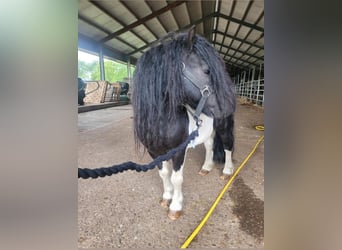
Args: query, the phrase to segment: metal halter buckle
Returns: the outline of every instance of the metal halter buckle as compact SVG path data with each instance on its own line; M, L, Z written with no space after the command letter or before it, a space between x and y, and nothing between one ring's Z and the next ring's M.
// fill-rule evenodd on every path
M203 121L198 117L197 116L193 116L196 123L197 128L199 128L202 124Z
M209 97L210 96L212 92L209 86L207 85L202 89L200 91L202 96L207 97Z

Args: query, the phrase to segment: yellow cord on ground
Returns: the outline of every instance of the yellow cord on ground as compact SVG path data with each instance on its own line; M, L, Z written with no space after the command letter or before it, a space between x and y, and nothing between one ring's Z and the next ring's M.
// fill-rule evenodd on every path
M249 159L253 154L259 145L263 140L264 139L264 135L258 139L258 140L254 147L240 165L236 170L233 175L229 180L220 193L205 216L200 223L193 232L183 244L180 249L184 249L187 248L194 238L197 235L204 225L209 218L216 207L219 201L237 175L240 171L245 165ZM256 129L263 131L265 126L256 126Z
M255 129L260 131L264 131L264 126L262 125L258 125L254 127L256 128Z

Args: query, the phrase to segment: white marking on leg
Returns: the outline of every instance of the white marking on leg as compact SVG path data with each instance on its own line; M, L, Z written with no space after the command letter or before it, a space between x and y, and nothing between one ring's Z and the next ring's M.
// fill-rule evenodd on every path
M204 170L211 171L214 165L213 158L213 144L214 140L213 137L214 133L212 133L212 134L208 139L208 140L204 142L204 144L206 152L204 164L203 163L202 170Z
M173 186L171 182L170 176L171 172L170 170L171 164L171 160L167 161L163 161L162 166L163 167L159 170L159 174L163 182L163 199L166 200L170 200L172 199L173 191Z
M234 166L232 160L232 151L226 150L225 151L225 165L223 170L223 174L227 174L229 175L233 174L234 170Z
M174 192L173 194L172 201L169 208L173 211L180 211L182 210L183 198L182 188L183 178L183 171L184 161L180 169L177 171L172 170L171 181L172 183L174 188Z

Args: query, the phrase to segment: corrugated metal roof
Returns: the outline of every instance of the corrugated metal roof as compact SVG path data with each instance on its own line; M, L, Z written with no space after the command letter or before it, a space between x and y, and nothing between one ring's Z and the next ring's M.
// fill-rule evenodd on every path
M164 36L169 32L184 30L196 24L196 32L211 41L225 62L230 71L240 70L263 63L264 57L264 1L258 0L219 0L201 1L195 0L191 1L137 0L127 0L97 1L79 0L78 19L79 29L79 48L96 52L100 45L104 45L107 56L123 60L130 59L133 64L151 44Z

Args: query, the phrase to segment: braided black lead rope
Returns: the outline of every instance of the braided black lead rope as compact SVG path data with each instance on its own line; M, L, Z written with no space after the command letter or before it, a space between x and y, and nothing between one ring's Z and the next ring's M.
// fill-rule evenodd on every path
M178 152L185 149L190 142L196 137L198 136L198 129L194 130L184 142L175 148L172 149L165 154L161 155L154 159L151 163L143 165L139 164L130 161L118 165L114 165L110 167L106 167L94 169L83 168L78 168L78 178L87 179L90 177L93 178L109 176L128 170L135 170L138 172L143 171L145 172L158 166L159 169L161 169L161 162L169 160Z

